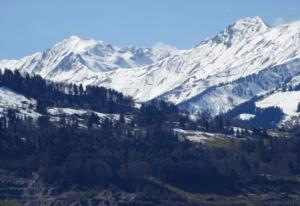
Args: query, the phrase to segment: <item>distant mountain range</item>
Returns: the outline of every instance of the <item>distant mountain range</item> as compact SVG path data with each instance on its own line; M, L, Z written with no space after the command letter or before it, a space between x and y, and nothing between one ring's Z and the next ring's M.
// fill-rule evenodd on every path
M73 36L58 43L48 50L31 55L18 60L0 60L0 69L9 69L38 74L47 79L55 81L89 85L96 85L114 89L132 97L139 102L145 102L156 98L160 98L174 103L193 112L208 112L213 115L225 113L244 103L257 97L261 97L256 107L268 107L277 106L281 108L286 116L285 120L298 117L297 106L300 100L296 91L287 91L282 89L288 87L293 88L300 84L300 22L295 22L274 27L269 27L260 17L249 17L234 22L216 35L201 42L193 48L186 50L180 50L168 45L158 44L150 48L141 48L129 46L125 47L117 47L104 42L91 39L88 40ZM284 104L282 100L293 99L292 105L288 103ZM241 115L251 117L251 114Z

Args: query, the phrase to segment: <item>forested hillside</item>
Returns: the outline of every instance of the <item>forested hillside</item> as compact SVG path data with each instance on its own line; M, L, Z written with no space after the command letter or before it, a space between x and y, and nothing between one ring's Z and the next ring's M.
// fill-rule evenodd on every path
M300 140L295 136L272 137L263 129L254 128L248 129L239 128L238 134L232 123L224 120L220 117L198 116L191 118L191 114L178 108L173 104L158 100L146 103L137 109L132 99L115 91L96 87L87 87L49 82L39 77L6 70L0 77L0 87L5 87L25 96L36 100L37 104L33 109L38 115L36 119L18 115L18 108L6 109L1 112L0 123L0 200L16 200L23 205L100 205L108 202L118 205L231 205L233 197L238 205L263 204L270 199L275 203L289 204L298 199L300 186L297 177L300 173ZM194 142L174 130L196 132L208 138L204 141ZM89 112L76 114L59 113L54 116L49 112L49 108L71 108L75 110L83 110ZM99 117L99 113L104 114L115 114L118 118L109 118L110 116ZM250 191L253 196L246 196Z

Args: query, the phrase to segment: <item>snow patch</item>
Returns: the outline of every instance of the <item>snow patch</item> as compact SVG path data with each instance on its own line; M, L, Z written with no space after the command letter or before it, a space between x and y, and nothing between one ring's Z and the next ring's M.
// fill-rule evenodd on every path
M17 93L10 89L5 87L0 87L0 114L2 111L2 113L7 111L7 109L14 109L17 113L17 115L25 116L34 118L35 119L39 116L40 116L36 111L35 113L36 104L36 100L27 98L26 97L22 95Z
M256 106L262 108L273 107L277 107L281 108L286 115L293 116L298 114L297 109L300 102L300 91L288 91L286 92L278 92L274 93L255 103Z
M246 121L251 119L255 117L255 115L246 113L242 113L244 114L240 114L238 117L238 119Z
M103 119L107 118L113 120L119 120L120 116L119 114L110 114L95 112L95 111L79 109L65 108L51 107L53 108L48 108L47 111L50 114L54 116L58 115L62 115L63 114L71 116L72 115L80 115L78 116L86 115L92 112L96 114L99 118Z

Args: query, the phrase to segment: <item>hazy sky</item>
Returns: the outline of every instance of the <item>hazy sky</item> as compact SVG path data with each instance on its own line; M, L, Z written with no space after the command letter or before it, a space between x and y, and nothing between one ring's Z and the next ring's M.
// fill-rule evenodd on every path
M237 19L249 16L260 16L270 25L293 21L300 19L300 0L195 0L0 0L0 59L10 59L19 58L49 48L55 43L72 35L77 35L83 38L93 38L103 40L115 45L131 45L147 47L157 42L164 42L180 48L190 48L204 39L215 34Z

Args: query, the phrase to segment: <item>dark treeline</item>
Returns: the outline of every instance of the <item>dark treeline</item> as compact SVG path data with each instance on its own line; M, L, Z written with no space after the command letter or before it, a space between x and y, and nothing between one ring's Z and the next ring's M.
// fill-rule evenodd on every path
M29 119L20 119L11 111L4 117L0 118L0 167L7 170L18 171L23 171L23 174L29 174L34 171L38 173L41 179L48 184L54 184L64 189L77 185L83 187L109 188L113 185L123 190L132 192L148 186L148 177L155 177L167 183L183 188L188 191L221 192L231 192L240 188L239 181L247 181L254 184L259 180L262 184L269 184L264 174L278 176L291 176L299 174L300 170L300 143L299 137L288 140L282 138L260 137L250 140L231 140L224 145L215 147L179 140L170 128L166 127L167 123L161 125L151 124L140 127L126 124L121 121L115 122L98 122L99 127L80 128L75 124L66 123L62 121L58 124L50 121L40 121L35 122ZM141 113L138 118L148 118Z
M9 88L28 97L33 98L37 100L37 108L38 112L45 113L46 107L54 106L59 107L69 107L86 109L90 109L101 112L110 113L125 113L133 110L134 102L131 98L111 89L107 89L102 87L88 86L84 89L82 85L56 83L44 80L44 79L37 75L30 76L29 74L22 74L18 71L5 70L2 74L0 70L0 86L4 86Z
M272 128L277 125L276 124L280 122L280 121L284 115L283 111L280 108L276 107L260 108L256 107L255 102L259 100L259 99L260 98L256 97L248 101L237 106L223 115L221 116L225 119L227 119L231 120L236 119L238 123L243 126L261 127L264 128ZM255 117L250 119L251 120L237 120L238 115L242 114L246 113L255 115Z
M37 171L45 183L59 184L63 189L73 185L106 188L110 185L114 185L128 191L133 191L144 184L148 175L153 176L178 184L190 184L195 180L191 179L196 177L198 181L208 181L215 182L222 177L203 152L203 150L199 149L188 142L180 142L171 129L162 125L150 124L146 127L137 127L126 125L120 121L115 123L107 122L97 123L102 127L81 128L74 124L60 122L59 126L54 122L40 120L35 123L29 119L19 119L11 110L6 117L0 118L0 167L9 170L17 170L30 172ZM189 147L190 151L186 152Z

